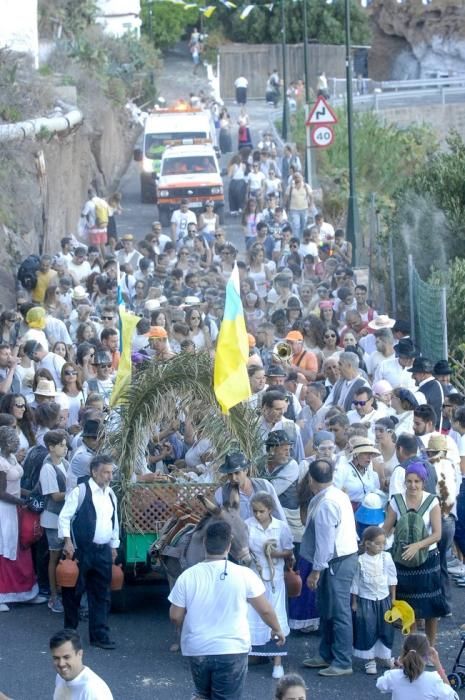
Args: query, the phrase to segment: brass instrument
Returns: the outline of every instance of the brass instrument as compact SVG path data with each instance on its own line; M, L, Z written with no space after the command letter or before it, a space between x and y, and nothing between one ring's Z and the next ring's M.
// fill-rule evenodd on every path
M289 343L285 341L281 341L276 344L273 349L272 354L273 360L281 364L289 364L289 361L292 355L292 349Z

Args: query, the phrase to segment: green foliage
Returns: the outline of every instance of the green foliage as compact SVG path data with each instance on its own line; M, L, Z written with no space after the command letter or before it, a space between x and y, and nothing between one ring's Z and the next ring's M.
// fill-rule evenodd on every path
M221 26L224 30L226 37L233 41L251 43L277 43L281 41L281 7L279 2L273 6L272 12L267 8L256 7L245 20L240 20L240 10L232 11L222 7L218 7L211 20L212 26ZM344 44L344 0L337 0L330 5L323 2L316 3L305 0L307 4L308 34L309 39L322 43L333 44ZM288 1L285 6L286 22L286 36L288 43L298 43L303 41L303 15L302 2L292 2ZM370 42L370 32L367 14L356 2L351 2L351 32L353 44L366 44Z
M96 17L98 12L98 6L96 0L39 0L38 6L39 14L39 29L42 36L50 37L60 35L61 32L69 38L73 39L81 34L94 23Z
M155 2L152 0L141 0L142 31L155 47L163 49L174 44L180 40L184 34L187 26L198 21L198 9L185 10L183 6L174 4L170 2Z
M417 172L412 181L413 188L418 192L425 192L429 194L436 207L444 212L447 227L446 236L448 244L447 257L455 255L465 258L465 190L463 176L465 169L465 145L461 137L456 131L452 131L446 141L449 150L436 153L430 160L427 167Z
M465 294L465 260L460 258L455 258L449 265L447 274L448 280L447 308L449 344L452 350L460 353L462 360L465 358L465 306L464 302Z

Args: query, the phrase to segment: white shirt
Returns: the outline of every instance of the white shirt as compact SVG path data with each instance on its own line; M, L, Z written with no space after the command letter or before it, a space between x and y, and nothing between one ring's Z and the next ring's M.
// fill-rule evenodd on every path
M96 544L109 544L113 548L118 548L120 543L119 536L119 528L117 510L113 508L113 503L111 493L113 494L114 503L116 504L116 497L110 487L100 488L92 477L88 481L92 494L92 499L96 513L96 527L93 542ZM71 527L72 520L78 508L79 496L79 486L70 491L66 496L65 503L58 519L58 530L60 538L70 537ZM114 526L112 522L114 512Z
M80 284L91 274L92 270L90 263L85 259L81 264L77 265L75 263L71 262L68 263L68 270L77 281L78 284Z
M52 463L47 460L43 465L40 471L39 481L42 493L45 496L54 493L58 493L60 490L55 469ZM58 529L58 515L47 510L44 510L40 516L40 523L42 527ZM62 461L56 465L56 467L63 475L66 480L66 468Z
M389 594L389 586L393 586L397 585L397 575L395 565L389 552L382 552L373 556L366 553L361 554L358 559L358 564L351 588L351 593L368 600L384 600Z
M433 500L423 515L423 519L428 536L432 534L431 512L434 507L439 505L438 499L434 496ZM392 509L396 515L396 524L400 517L400 513L394 498L391 498L389 502ZM422 500L417 509L418 510L424 502L431 494L423 492ZM437 543L433 543L428 548L428 552L437 549ZM405 498L403 494L402 495L405 503ZM408 506L406 503L406 507L408 510Z
M55 383L57 391L61 391L62 388L61 373L62 368L67 361L61 356L57 354L52 352L48 352L37 364L37 369L47 369L51 374Z
M261 596L265 591L264 584L254 572L249 569L224 560L214 560L197 564L184 571L178 579L168 598L171 603L178 607L187 609L181 633L181 648L183 656L200 656L249 653L251 642L248 621L248 600ZM225 567L228 576L224 576Z
M175 210L172 215L171 220L171 224L175 224L176 228L176 239L183 238L186 234L188 225L192 223L197 224L197 218L194 212L190 210L183 212L180 210Z
M376 684L377 689L384 693L391 693L391 700L441 700L445 699L458 700L458 696L451 686L444 683L436 671L431 672L425 671L415 680L411 683L401 668L399 669L386 671L383 676L377 679Z
M374 470L371 463L363 474L357 470L355 466L349 462L347 466L343 465L335 472L333 479L333 485L345 491L352 502L362 502L364 495L380 489L379 476Z
M400 387L408 389L412 391L416 391L416 385L411 373L409 372L400 365L396 356L383 360L375 369L373 376L373 381L376 382L383 379L388 381L394 389Z
M56 678L55 689L53 700L113 700L113 696L107 684L94 672L89 668L85 666L76 678L71 681L66 681L57 674Z
M244 77L241 76L236 79L234 84L236 88L247 88L248 86L248 80Z

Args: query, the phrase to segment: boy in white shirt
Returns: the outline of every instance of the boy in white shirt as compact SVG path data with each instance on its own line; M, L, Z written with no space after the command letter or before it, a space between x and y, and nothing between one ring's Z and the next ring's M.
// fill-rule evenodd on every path
M83 665L82 661L83 657L82 643L79 634L75 631L68 628L51 637L49 644L53 662L57 672L54 695L52 700L113 700L113 696L107 684L95 673L89 668Z

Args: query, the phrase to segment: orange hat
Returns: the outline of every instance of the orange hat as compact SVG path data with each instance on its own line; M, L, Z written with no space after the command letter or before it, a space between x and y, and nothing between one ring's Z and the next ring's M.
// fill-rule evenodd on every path
M252 348L256 346L256 342L255 338L252 334L248 333L247 335L249 348Z
M303 336L301 332L299 331L290 331L287 335L285 339L285 340L296 341L303 341Z
M168 338L168 335L166 329L161 326L152 326L147 334L148 339L149 338Z

